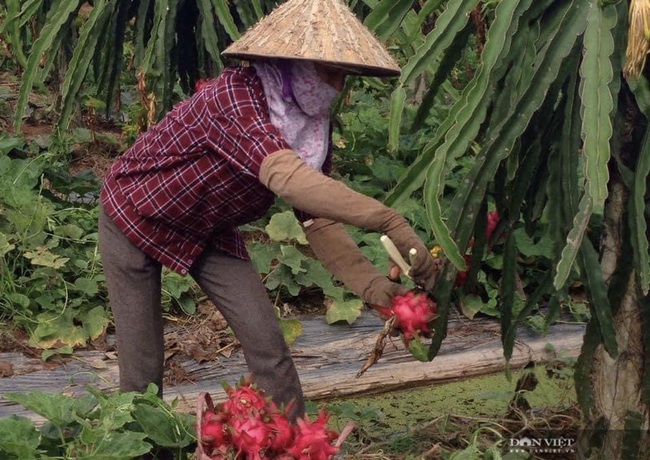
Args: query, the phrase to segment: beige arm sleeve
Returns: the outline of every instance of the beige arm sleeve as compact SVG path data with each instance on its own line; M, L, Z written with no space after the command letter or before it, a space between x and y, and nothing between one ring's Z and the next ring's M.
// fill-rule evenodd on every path
M345 284L347 288L356 294L369 304L383 307L390 306L392 297L405 292L406 288L389 280L386 276L382 275L366 257L356 244L342 224L327 219L317 218L305 225L305 232L310 245L316 256L323 264L328 271Z
M405 223L405 219L395 211L376 200L351 189L341 182L330 178L308 166L291 150L282 150L274 153L265 158L261 165L260 176L260 182L294 207L315 216L371 230L387 232L394 226Z
M434 260L426 247L402 215L376 200L354 191L341 182L332 179L311 168L305 163L291 150L281 150L270 155L263 160L260 171L260 182L295 208L321 218L387 234L393 241L404 258L408 260L409 249L414 248L417 252L416 260L413 262L410 274L415 282L429 290L433 286L437 272Z

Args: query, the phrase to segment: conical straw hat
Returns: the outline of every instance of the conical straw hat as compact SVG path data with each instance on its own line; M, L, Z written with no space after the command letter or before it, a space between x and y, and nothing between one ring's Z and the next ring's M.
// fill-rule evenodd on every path
M288 0L262 19L221 54L246 60L265 58L278 58L310 60L332 65L358 74L372 76L395 76L401 73L399 66L373 34L361 23L350 9L340 0Z

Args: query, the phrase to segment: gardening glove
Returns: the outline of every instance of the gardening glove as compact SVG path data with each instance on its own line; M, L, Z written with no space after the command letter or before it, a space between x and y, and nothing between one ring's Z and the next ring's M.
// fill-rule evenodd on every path
M392 298L396 295L405 293L409 290L402 285L392 282L380 273L376 268L364 255L342 224L323 218L308 219L304 224L305 231L308 241L315 255L331 273L364 301L372 306L390 307Z
M339 181L334 180L311 168L305 163L291 150L280 150L266 157L261 164L259 180L262 184L296 208L312 215L355 226L384 233L390 237L404 258L409 261L408 255L411 248L416 249L417 255L408 274L416 284L429 291L433 287L438 271L438 266L424 244L411 227L403 216L376 200L354 191Z

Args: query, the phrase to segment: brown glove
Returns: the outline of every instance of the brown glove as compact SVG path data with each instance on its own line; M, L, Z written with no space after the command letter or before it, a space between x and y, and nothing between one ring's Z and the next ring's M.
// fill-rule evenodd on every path
M296 208L315 216L387 234L393 241L403 257L407 260L410 248L417 249L417 256L409 273L415 283L429 291L433 286L438 272L436 263L424 244L411 227L403 216L376 200L354 191L341 182L332 179L311 168L305 163L291 150L283 150L274 153L265 158L260 168L260 180L262 184Z
M390 307L392 297L399 294L403 294L408 291L406 287L390 281L387 277L382 275L376 268L364 255L350 236L342 224L324 218L318 218L305 222L305 233L312 249L317 257L332 274L366 302L371 305L385 307Z

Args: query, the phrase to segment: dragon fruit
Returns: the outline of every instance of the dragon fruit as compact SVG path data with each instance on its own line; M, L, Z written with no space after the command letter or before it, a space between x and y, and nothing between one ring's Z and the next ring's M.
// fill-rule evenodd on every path
M226 388L227 400L216 406L212 405L205 411L200 404L197 415L200 434L197 460L264 460L268 459L285 460L329 460L340 450L335 443L339 437L338 433L327 428L329 416L325 409L321 410L316 420L312 422L306 417L292 424L286 416L292 406L281 409L265 396L263 390L256 388L248 378L234 388Z
M410 291L405 294L392 297L392 307L373 307L386 317L395 316L395 328L402 332L406 346L417 335L428 336L431 332L430 324L436 317L437 306L436 302L425 293L417 293Z

